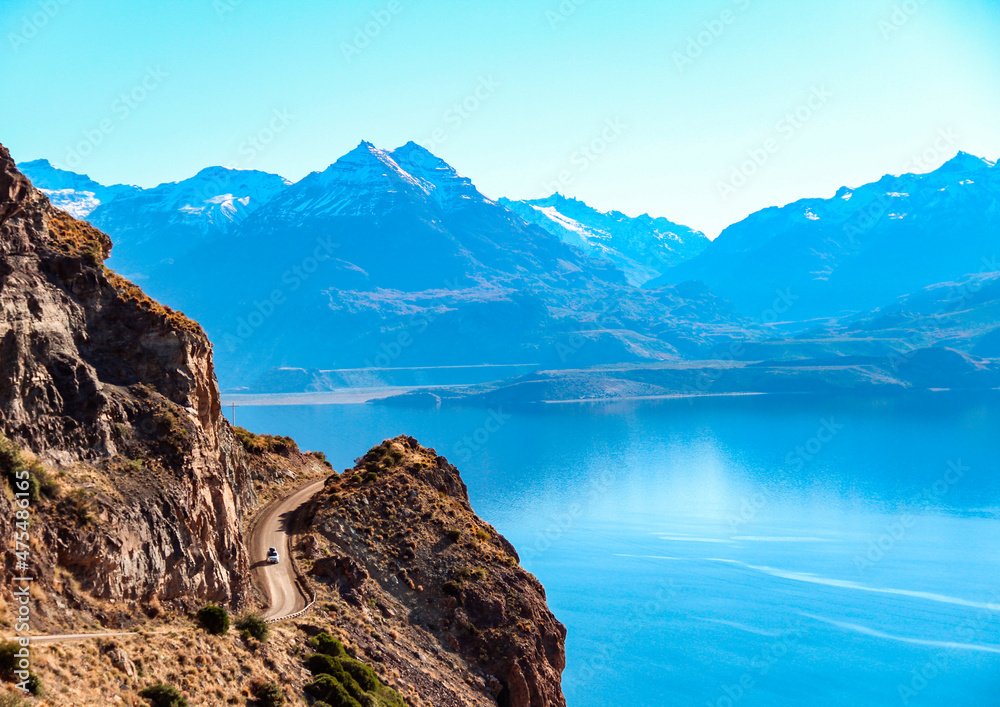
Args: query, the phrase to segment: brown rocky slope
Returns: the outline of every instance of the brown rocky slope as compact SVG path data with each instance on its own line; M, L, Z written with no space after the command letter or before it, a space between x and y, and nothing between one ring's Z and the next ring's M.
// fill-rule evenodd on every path
M302 561L315 580L319 604L330 612L342 637L366 659L397 676L396 686L410 686L435 707L499 704L503 707L553 707L566 705L558 683L565 664L565 629L548 610L542 585L519 565L517 553L508 541L475 515L457 469L440 456L405 435L376 446L341 476L332 476L305 512L306 531L299 544Z
M221 415L209 341L197 324L147 298L140 289L103 267L112 245L106 235L56 209L17 170L7 150L0 146L0 432L59 473L35 507L44 520L36 530L32 569L42 580L51 579L54 565L68 572L84 592L98 599L192 602L208 600L237 604L248 600L248 558L242 543L241 517L255 505L255 489L246 457ZM10 538L10 513L0 511L0 532Z
M321 454L301 453L290 439L255 436L231 427L222 416L210 344L199 325L156 302L103 265L112 245L106 235L58 210L20 174L6 149L0 144L0 477L25 467L32 475L31 545L27 569L15 568L12 488L0 480L0 536L5 537L0 599L0 625L11 631L11 576L35 576L33 632L56 633L119 628L195 631L184 612L212 601L237 609L255 606L244 533L255 509L301 479L331 473ZM302 564L313 573L319 602L297 626L276 629L281 639L259 671L301 697L303 637L321 629L333 632L414 705L488 705L545 707L565 705L560 688L565 631L548 610L540 583L520 568L513 547L473 514L456 469L409 438L399 438L369 452L358 469L332 476L311 506L301 545ZM112 703L141 704L136 692L155 675L181 683L191 704L233 703L253 671L232 672L233 650L198 656L199 671L186 667L193 644L175 656L169 641L142 634L163 668L119 680ZM81 704L109 704L105 652L44 648L40 668L48 693ZM219 684L216 698L200 692L198 675L215 667L232 675L233 685ZM72 655L72 685L66 682L65 661Z

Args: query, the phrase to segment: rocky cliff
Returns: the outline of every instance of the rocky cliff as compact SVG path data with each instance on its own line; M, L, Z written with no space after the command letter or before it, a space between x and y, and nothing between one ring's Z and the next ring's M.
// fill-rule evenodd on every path
M395 688L410 689L430 706L443 707L474 705L512 707L558 707L566 704L560 688L566 631L548 609L542 584L520 567L517 553L508 541L475 515L457 469L442 457L406 436L388 440L359 459L355 467L329 479L323 492L314 497L306 514L309 532L304 535L299 549L319 591L318 604L327 611L327 619L362 658L395 675Z
M55 565L66 570L83 592L96 599L242 602L248 597L248 558L241 539L241 518L256 502L248 459L221 415L209 341L198 324L146 297L139 288L103 267L112 245L107 235L57 209L17 170L7 150L0 146L0 433L25 450L43 484L35 509L39 518L33 564L38 577L52 579ZM0 531L8 538L10 512L0 510Z
M0 627L12 628L11 576L34 576L32 633L74 633L122 626L141 631L118 643L90 642L79 650L60 646L33 649L35 665L48 697L38 704L140 705L139 691L156 681L176 683L192 706L246 702L261 679L272 680L283 694L304 696L306 638L323 630L339 636L352 654L372 665L391 696L398 690L412 707L474 705L513 707L561 707L565 628L549 613L541 584L522 569L510 544L474 515L456 468L409 438L391 440L373 450L344 475L333 474L296 523L303 530L298 555L314 580L318 602L296 625L279 625L267 647L247 637L191 635L195 627L186 611L213 601L237 609L255 605L244 531L257 506L303 478L331 474L322 454L302 453L289 438L262 437L229 425L221 414L210 343L198 324L147 297L140 289L103 266L112 246L108 236L59 210L18 171L7 150L0 145L0 488L0 534L4 539L4 579L0 584ZM25 568L14 554L14 499L10 480L27 470L31 496L30 549Z

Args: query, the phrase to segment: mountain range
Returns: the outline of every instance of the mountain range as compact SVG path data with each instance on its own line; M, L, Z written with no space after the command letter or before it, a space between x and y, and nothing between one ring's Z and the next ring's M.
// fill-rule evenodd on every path
M995 163L961 152L936 170L926 174L887 175L876 182L853 189L844 186L830 199L804 199L785 206L764 209L725 229L701 254L672 268L644 286L651 288L696 279L706 283L713 292L731 301L743 314L759 320L784 292L791 305L780 319L797 321L840 317L870 311L918 289L997 269L995 262L1000 250L1000 172Z
M570 244L578 246L588 255L609 261L623 271L631 284L640 285L660 275L670 268L701 253L711 242L702 233L686 226L676 224L664 218L654 218L645 214L634 218L617 211L601 212L578 200L557 193L543 199L517 201L501 198L498 203L513 211L526 221L538 225Z
M142 191L139 187L126 185L104 186L93 180L89 176L57 168L45 159L22 162L18 166L37 188L48 196L52 204L77 218L86 218L99 206L120 196L128 196Z
M443 160L413 142L389 151L364 142L344 157L295 183L263 172L207 168L190 179L145 190L125 186L105 187L41 161L24 163L25 173L46 191L111 234L116 246L107 264L141 281L153 296L198 318L214 341L220 380L230 389L266 390L325 386L324 381L349 379L360 385L378 385L392 378L385 369L493 364L559 369L605 365L709 359L789 360L843 356L884 356L929 346L949 346L974 355L996 356L997 266L1000 184L995 163L962 152L930 174L888 175L871 184L756 212L710 241L697 231L662 218L599 211L559 193L537 201L491 200Z

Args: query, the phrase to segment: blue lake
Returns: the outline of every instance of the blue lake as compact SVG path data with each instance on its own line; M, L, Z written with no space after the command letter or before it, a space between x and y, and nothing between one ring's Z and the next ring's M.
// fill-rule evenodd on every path
M796 396L761 396L493 410L474 408L414 410L369 405L249 406L238 408L239 423L255 431L293 435L304 449L322 449L339 470L386 437L409 433L459 466L476 511L516 545L524 566L545 584L551 609L569 630L564 688L570 707L651 706L971 706L1000 704L1000 395L938 393L877 400Z

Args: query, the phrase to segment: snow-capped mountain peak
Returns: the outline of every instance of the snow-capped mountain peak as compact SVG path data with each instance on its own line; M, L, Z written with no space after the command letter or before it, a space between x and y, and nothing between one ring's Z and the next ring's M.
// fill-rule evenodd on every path
M995 167L996 163L960 150L954 157L944 163L937 171L944 174L957 173L968 175Z
M338 159L325 170L312 173L291 187L278 203L287 211L301 216L306 214L323 217L336 216L386 215L404 204L421 203L447 212L474 202L491 202L478 192L470 180L460 175L446 162L413 142L391 151L383 150L363 140L358 146Z
M86 175L56 168L46 158L20 163L19 167L38 189L47 195L54 205L78 218L85 218L102 204L124 195L130 195L140 191L139 187L128 185L103 186Z
M569 244L578 246L591 256L609 260L622 270L633 284L641 284L656 277L670 267L701 252L710 243L703 234L688 227L676 224L664 218L654 218L646 214L632 218L618 211L602 212L577 199L555 193L544 199L517 201L502 198L499 203L529 222L538 225Z
M403 146L391 151L391 155L402 168L422 182L430 186L432 195L439 205L447 209L459 208L467 204L462 202L483 202L494 203L478 191L470 179L460 174L449 164L425 148L410 140Z

